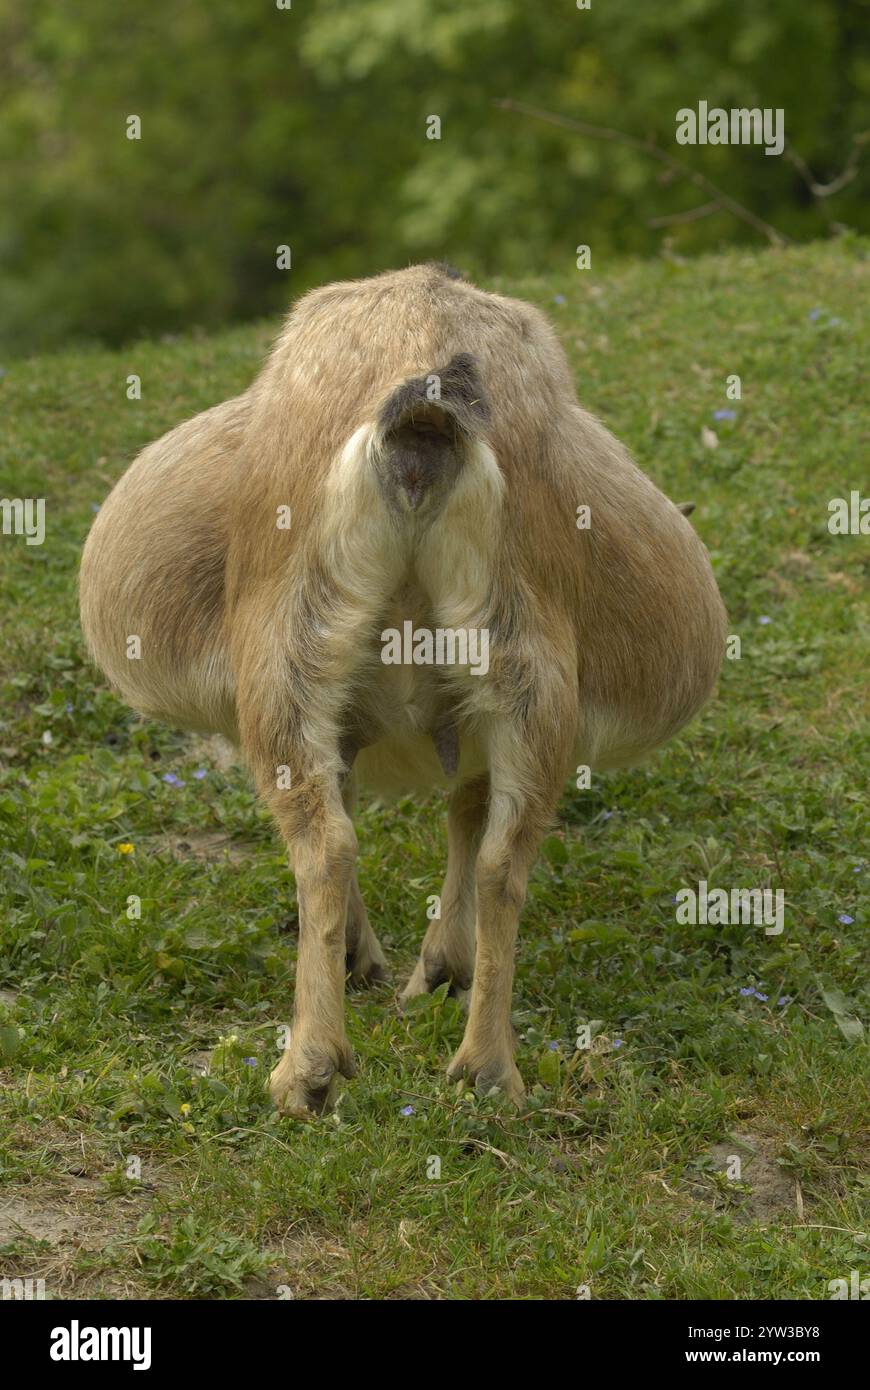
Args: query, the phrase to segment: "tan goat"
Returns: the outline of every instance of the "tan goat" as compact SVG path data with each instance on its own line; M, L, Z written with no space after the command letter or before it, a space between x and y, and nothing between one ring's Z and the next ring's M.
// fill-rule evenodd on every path
M637 469L615 437L577 404L566 359L545 317L527 303L483 292L444 267L425 265L310 292L296 305L260 375L244 394L206 411L145 448L117 484L92 525L81 567L81 621L92 655L125 700L144 714L178 726L219 732L238 743L287 844L298 888L300 929L294 1020L289 1045L270 1078L273 1099L288 1112L321 1111L355 1066L342 1019L346 973L358 982L382 975L385 962L358 890L352 811L357 780L386 793L448 786L448 858L440 918L430 924L404 998L448 982L470 995L467 1027L448 1072L521 1099L524 1087L514 1062L511 1002L517 928L530 870L570 773L579 763L601 770L635 761L676 733L707 699L720 667L726 619L704 547L681 512ZM387 662L388 633L411 636L416 661ZM479 640L477 665L445 655L459 633Z

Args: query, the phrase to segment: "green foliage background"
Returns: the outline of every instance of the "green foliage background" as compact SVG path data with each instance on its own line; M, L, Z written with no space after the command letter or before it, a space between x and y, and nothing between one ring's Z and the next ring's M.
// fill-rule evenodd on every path
M5 195L0 206L0 344L5 352L31 352L74 338L117 343L139 335L270 314L311 284L429 257L447 258L478 274L542 274L573 266L575 245L589 242L596 260L657 252L663 242L689 253L758 235L726 213L661 231L648 223L705 201L687 181L672 179L642 152L585 138L494 107L494 99L509 97L659 142L786 234L801 241L826 233L829 220L860 227L869 184L866 170L820 210L787 160L765 156L761 147L675 147L675 112L705 99L712 105L784 107L787 138L822 179L842 169L852 136L870 126L870 10L865 0L675 0L594 0L588 12L559 0L296 0L284 11L271 0L89 0L63 7L0 0L0 157ZM443 120L441 141L426 139L426 117L434 112ZM276 246L292 246L293 271L276 269ZM126 139L126 117L142 119L142 140Z

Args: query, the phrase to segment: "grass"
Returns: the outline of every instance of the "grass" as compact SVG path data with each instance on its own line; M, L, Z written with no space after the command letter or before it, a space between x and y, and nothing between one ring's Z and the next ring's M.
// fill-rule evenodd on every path
M191 414L244 388L256 370L276 325L10 363L2 380L4 494L47 498L45 544L2 536L0 799L3 889L0 970L0 1275L45 1277L48 1296L538 1299L665 1299L826 1298L828 1280L870 1270L866 1005L868 537L829 533L827 501L860 486L865 426L858 306L868 278L867 246L848 239L798 249L629 266L608 279L577 273L500 286L547 309L571 358L581 401L607 421L671 497L693 500L742 653L725 664L719 693L700 719L647 766L566 790L558 827L545 843L521 929L514 1014L529 1103L522 1115L446 1082L443 1067L461 1037L461 1012L441 991L403 1018L387 985L348 999L349 1034L361 1066L333 1117L306 1125L274 1114L262 1089L291 1006L295 955L294 890L281 847L242 770L215 761L211 747L136 718L106 690L83 656L76 615L75 564L94 509L139 446ZM358 816L362 890L399 982L410 967L445 866L444 806L430 802L364 803ZM703 877L712 885L783 888L786 930L676 923L673 895ZM576 1051L577 1027L592 1022L592 1049ZM126 377L141 375L142 401L126 400ZM726 377L741 376L742 400L725 399ZM724 1175L729 1154L744 1160L739 1182Z

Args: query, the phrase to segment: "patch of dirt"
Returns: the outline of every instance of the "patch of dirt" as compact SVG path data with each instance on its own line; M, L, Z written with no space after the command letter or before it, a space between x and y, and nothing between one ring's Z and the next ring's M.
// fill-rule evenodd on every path
M209 1072L212 1054L212 1050L196 1051L184 1058L184 1064L191 1073L198 1076L206 1076Z
M829 572L825 577L825 583L831 587L841 587L851 594L855 594L861 592L861 586L854 577L844 572Z
M244 766L239 750L220 735L213 735L208 737L194 736L190 743L191 754L202 763L209 762L219 771L225 773L235 768Z
M123 1272L80 1266L81 1254L97 1256L112 1242L132 1234L154 1195L143 1189L124 1196L107 1194L104 1184L95 1179L76 1179L67 1183L63 1192L23 1189L0 1200L0 1278L43 1279L48 1298L121 1298L141 1295Z
M804 551L794 550L782 553L780 557L780 565L788 573L799 578L804 578L812 575L813 567L813 558Z
M149 837L145 843L145 848L151 852L168 854L178 862L193 860L200 862L224 862L239 863L245 861L259 848L254 842L238 840L223 832L191 830L183 833L175 833Z
M0 1203L0 1247L11 1243L23 1236L27 1236L56 1245L67 1235L79 1229L80 1221L78 1214L56 1204L35 1202L22 1197L14 1197Z
M137 1225L150 1208L155 1195L172 1187L171 1170L147 1164L148 1180L121 1193L112 1193L99 1178L65 1171L32 1185L20 1184L0 1195L0 1279L44 1280L46 1299L109 1300L151 1299L168 1296L143 1279L127 1248L128 1241L135 1245ZM349 1260L348 1248L314 1231L299 1237L287 1230L273 1231L262 1249L268 1262L262 1272L244 1281L243 1298L253 1301L283 1301L354 1296L344 1288L340 1271L346 1270ZM51 1144L52 1155L60 1162L71 1161L79 1145ZM116 1244L120 1247L107 1266L104 1253Z
M267 1271L263 1276L251 1276L244 1280L243 1286L246 1300L254 1301L293 1301L297 1295L291 1275L284 1271Z
M776 1161L775 1146L762 1135L735 1132L726 1141L715 1144L692 1165L687 1175L687 1190L694 1199L710 1205L717 1210L730 1210L738 1221L766 1223L773 1221L787 1212L798 1212L798 1205L795 1181Z
M116 1191L105 1179L118 1170L118 1155L114 1144L100 1136L89 1136L86 1144L78 1129L48 1121L36 1126L24 1122L12 1127L6 1138L9 1153L25 1159L29 1151L38 1154L40 1166L50 1165L51 1171L34 1173L31 1181L8 1181L0 1187L0 1278L44 1279L46 1298L128 1298L145 1296L135 1266L119 1257L118 1268L105 1268L103 1256L109 1246L133 1236L140 1220L150 1211L157 1194L173 1187L172 1169L149 1159L142 1162L142 1180Z

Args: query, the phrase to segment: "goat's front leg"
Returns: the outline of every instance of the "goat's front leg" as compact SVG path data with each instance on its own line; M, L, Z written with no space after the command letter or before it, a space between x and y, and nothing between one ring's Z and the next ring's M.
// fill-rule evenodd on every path
M517 1104L521 1103L525 1088L515 1063L511 1007L518 920L526 897L528 878L542 838L551 823L570 761L566 747L519 739L517 730L505 725L493 737L490 778L491 786L485 828L476 864L476 954L468 1019L463 1040L447 1071L452 1080L465 1074L482 1094L498 1088Z
M335 773L306 774L289 790L268 789L267 798L286 842L296 880L299 909L299 940L293 1020L288 1045L270 1078L270 1094L279 1108L288 1113L322 1112L333 1101L337 1075L352 1076L356 1068L344 1028L344 994L348 909L357 848L355 832L343 804Z

